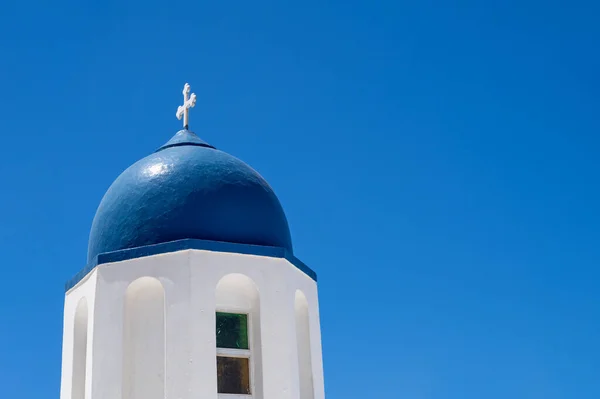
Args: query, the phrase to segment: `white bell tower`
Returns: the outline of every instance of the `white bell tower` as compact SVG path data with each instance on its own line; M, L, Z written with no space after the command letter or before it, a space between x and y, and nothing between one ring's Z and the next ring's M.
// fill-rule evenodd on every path
M324 389L319 310L316 274L293 255L287 221L278 200L264 178L244 163L202 141L185 127L159 150L128 168L113 184L104 197L93 222L88 253L88 266L68 283L65 299L61 399L324 399ZM182 112L187 126L187 111L193 104L189 103Z

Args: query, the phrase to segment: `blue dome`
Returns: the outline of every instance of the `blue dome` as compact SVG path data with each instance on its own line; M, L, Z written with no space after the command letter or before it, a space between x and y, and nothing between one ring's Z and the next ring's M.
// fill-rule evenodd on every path
M154 153L138 161L123 172L109 188L99 206L93 221L88 245L88 262L92 261L98 254L183 239L197 239L267 246L282 247L292 253L292 244L287 220L279 201L268 183L252 168L238 159L213 147L188 130L182 130Z

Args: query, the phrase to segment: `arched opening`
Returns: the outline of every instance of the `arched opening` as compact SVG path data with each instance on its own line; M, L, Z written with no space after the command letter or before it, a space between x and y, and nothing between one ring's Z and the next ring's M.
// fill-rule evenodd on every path
M86 298L81 298L78 303L75 313L74 320L73 357L72 386L72 399L85 399L86 368L87 360L87 344L88 322L88 307Z
M300 399L314 399L313 375L312 370L311 347L310 338L309 311L308 302L303 292L297 289L295 297L295 310L296 332L298 351L298 362L300 390Z
M165 298L163 286L156 278L142 277L130 284L126 291L124 307L123 372L123 399L165 399Z
M241 274L231 274L222 278L217 285L216 292L216 331L217 353L217 382L219 394L235 394L252 395L256 398L263 398L263 383L260 322L260 305L259 294L255 284L250 278Z

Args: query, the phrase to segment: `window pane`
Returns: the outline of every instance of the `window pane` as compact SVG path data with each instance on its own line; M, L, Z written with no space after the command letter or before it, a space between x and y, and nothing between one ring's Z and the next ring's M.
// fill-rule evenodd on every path
M244 349L249 349L248 342L247 319L247 315L243 314L237 314L216 312L216 331L217 347L221 348Z
M236 358L217 356L218 393L233 394L251 394L250 387L250 381L249 358Z

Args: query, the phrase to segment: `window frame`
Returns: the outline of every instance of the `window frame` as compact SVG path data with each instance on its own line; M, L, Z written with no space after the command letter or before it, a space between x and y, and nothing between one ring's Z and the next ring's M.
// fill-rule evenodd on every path
M224 313L246 315L248 342L248 349L221 348L216 345L216 350L215 365L218 357L243 358L248 359L250 383L250 394L242 394L220 393L219 394L217 389L218 398L225 399L249 399L253 397L255 392L254 375L254 365L252 353L254 344L253 333L253 323L252 310L244 307L226 306L217 306L215 313L215 339L216 337L216 317L217 313Z

